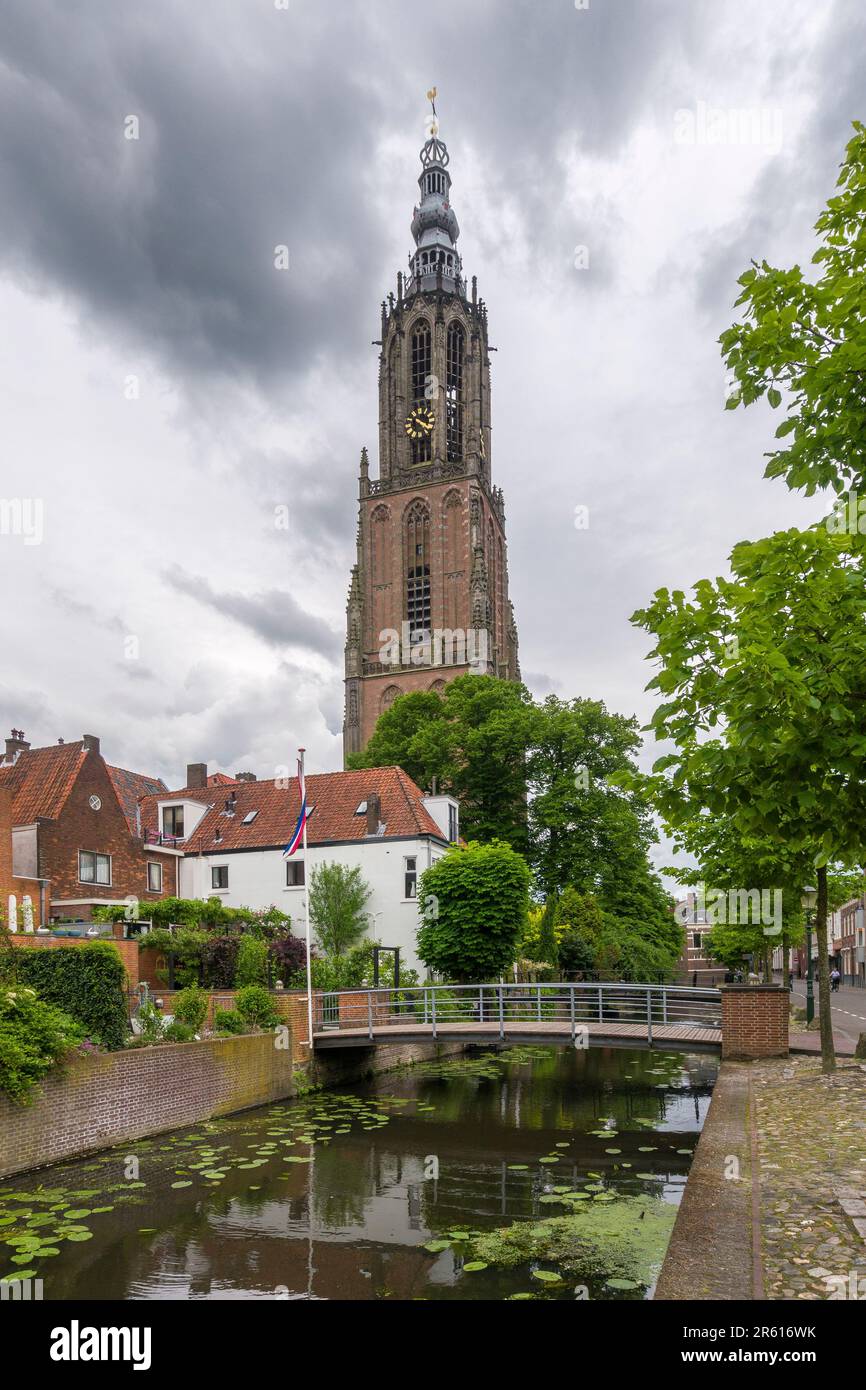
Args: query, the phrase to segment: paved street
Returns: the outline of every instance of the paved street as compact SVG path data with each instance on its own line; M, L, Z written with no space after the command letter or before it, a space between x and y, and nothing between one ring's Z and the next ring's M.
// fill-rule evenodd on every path
M834 1039L842 1044L845 1051L852 1052L861 1032L866 1032L866 990L842 986L831 998ZM798 1004L805 1006L805 980L795 980L793 992ZM815 996L816 1018L818 1011L817 979L815 985Z

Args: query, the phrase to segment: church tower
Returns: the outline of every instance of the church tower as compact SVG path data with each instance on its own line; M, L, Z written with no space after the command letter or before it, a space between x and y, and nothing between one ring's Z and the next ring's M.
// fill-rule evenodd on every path
M344 758L366 746L380 715L400 693L438 688L467 671L519 680L516 625L509 599L504 504L501 490L492 484L491 400L487 308L478 297L475 276L468 294L457 246L459 227L451 202L448 150L439 137L435 121L421 153L420 198L410 225L415 244L406 276L398 272L396 289L382 305L379 369L379 477L371 478L366 448L360 454L358 547L348 595L345 658Z

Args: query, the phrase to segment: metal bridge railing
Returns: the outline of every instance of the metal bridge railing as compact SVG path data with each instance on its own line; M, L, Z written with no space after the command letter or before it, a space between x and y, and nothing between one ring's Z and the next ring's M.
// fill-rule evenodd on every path
M503 1038L509 1023L565 1024L573 1039L582 1023L630 1023L644 1026L651 1044L654 1026L674 1025L721 1029L721 992L717 990L678 986L607 982L599 983L570 983L447 985L350 990L317 995L314 1000L314 1032L364 1030L371 1039L378 1028L412 1026L429 1028L434 1039L442 1025L477 1024L488 1025Z

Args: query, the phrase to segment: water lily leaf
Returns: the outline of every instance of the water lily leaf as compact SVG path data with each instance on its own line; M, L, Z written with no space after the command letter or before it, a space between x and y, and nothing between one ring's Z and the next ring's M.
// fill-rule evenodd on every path
M181 1181L176 1181L171 1184L172 1189L180 1189L192 1186L192 1180L179 1180Z
M622 1290L634 1290L643 1286L633 1280L622 1278L611 1278L606 1281L604 1288Z
M444 1250L449 1249L451 1245L451 1241L447 1239L437 1239L426 1243L423 1248L431 1253L439 1253Z
M562 1276L558 1273L546 1270L533 1270L531 1273L533 1278L545 1283L562 1283Z
M488 1268L487 1262L479 1260L467 1262L463 1266L463 1272L475 1272Z

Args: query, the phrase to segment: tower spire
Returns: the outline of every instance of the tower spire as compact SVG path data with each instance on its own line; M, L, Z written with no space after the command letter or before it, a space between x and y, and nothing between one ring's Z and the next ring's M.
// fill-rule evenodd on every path
M450 201L451 178L448 168L450 157L446 145L439 137L439 122L435 104L437 90L434 86L426 93L433 109L428 138L420 152L422 171L418 179L422 200L414 207L411 231L417 248L410 258L410 273L406 285L407 296L419 290L433 290L439 287L465 297L465 283L462 276L462 263L456 245L459 234L459 225Z

